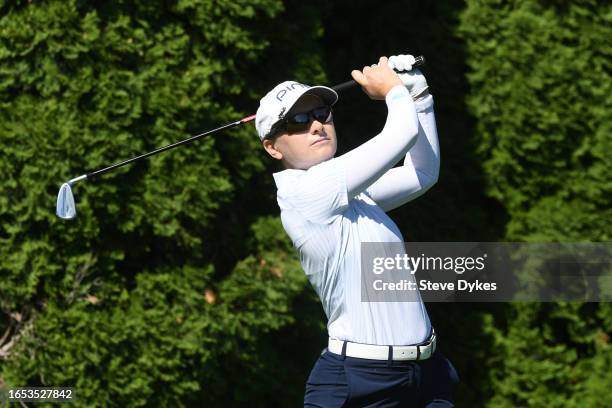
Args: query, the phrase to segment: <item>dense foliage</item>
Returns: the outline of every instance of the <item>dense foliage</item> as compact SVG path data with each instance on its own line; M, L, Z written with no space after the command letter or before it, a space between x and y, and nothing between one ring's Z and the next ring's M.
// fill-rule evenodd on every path
M610 43L612 8L609 3L586 0L573 2L526 1L509 2L491 1L470 2L462 16L461 31L466 39L472 91L468 100L471 110L478 119L478 150L484 157L484 169L487 175L487 192L501 202L510 215L506 230L506 238L533 241L608 241L612 239L610 198L612 194L612 162L607 158L612 146L610 113L612 109L612 47Z
M271 45L276 34L271 28L286 6L275 0L257 2L207 1L99 3L64 1L10 3L2 7L0 55L2 76L0 85L1 183L0 306L2 313L2 382L13 385L73 385L78 391L80 404L86 407L102 400L117 406L174 405L199 401L225 407L227 401L246 401L256 395L276 395L280 403L293 388L277 383L262 387L259 377L274 368L259 344L265 335L294 321L292 300L304 290L306 282L277 218L267 218L260 205L274 212L270 182L261 182L266 164L251 126L207 139L74 187L79 216L71 223L55 217L54 203L59 184L67 179L250 114L233 101L251 98L265 86L256 81L263 64L273 64ZM319 64L303 64L317 45L316 19L311 30L284 27L284 33L301 46L291 54L295 62L284 66L277 72L323 79Z
M500 202L509 215L503 238L509 241L547 242L579 242L610 241L612 237L612 161L608 158L612 145L612 44L612 7L608 2L587 0L571 2L539 1L470 1L461 16L460 32L466 41L471 90L467 100L471 111L477 120L478 153L482 159L487 181L486 193ZM493 396L487 404L492 407L539 406L571 407L600 406L609 404L610 364L612 353L609 338L612 331L612 308L609 303L580 303L528 304L512 303L497 317L502 324L493 325L494 368L489 373Z
M410 52L427 56L425 71L435 102L442 153L440 181L426 196L391 213L408 241L610 241L612 230L610 159L612 96L611 62L612 8L604 1L482 0L425 2L346 0L331 2L201 0L113 2L55 1L0 3L0 377L0 386L74 386L81 406L300 406L307 375L325 341L324 316L277 217L271 162L263 155L251 124L74 186L79 216L72 223L59 220L53 212L58 186L67 179L254 113L259 98L274 84L289 78L317 84L347 81L350 70L373 62L381 55ZM610 303L514 304L428 304L428 310L440 336L440 348L455 363L462 381L457 406L605 406L610 383L612 319ZM372 102L357 89L343 93L334 113L342 152L370 138L384 124L384 104Z

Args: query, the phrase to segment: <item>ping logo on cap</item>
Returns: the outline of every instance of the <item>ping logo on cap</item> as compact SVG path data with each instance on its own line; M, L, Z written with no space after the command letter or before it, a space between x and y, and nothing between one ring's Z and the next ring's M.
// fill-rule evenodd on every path
M283 89L279 90L276 95L276 99L282 102L282 99L286 96L287 92L293 91L296 87L309 88L311 87L297 82L292 82L294 83L289 84Z

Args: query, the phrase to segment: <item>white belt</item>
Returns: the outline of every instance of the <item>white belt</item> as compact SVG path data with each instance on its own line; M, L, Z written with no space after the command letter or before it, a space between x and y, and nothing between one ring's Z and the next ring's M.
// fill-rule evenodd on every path
M436 345L436 335L432 328L432 335L425 343L417 345L403 346L394 346L376 345L357 343L345 341L333 338L329 338L328 345L328 350L334 354L343 355L343 347L346 347L344 355L352 357L375 360L424 360L429 358L433 355Z

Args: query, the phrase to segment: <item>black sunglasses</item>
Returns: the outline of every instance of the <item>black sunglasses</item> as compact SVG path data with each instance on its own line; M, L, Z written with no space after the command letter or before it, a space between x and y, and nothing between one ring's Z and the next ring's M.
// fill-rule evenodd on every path
M307 112L302 112L292 115L291 117L285 118L273 125L268 138L272 137L283 130L286 129L288 133L296 133L306 130L312 119L324 123L329 123L332 119L332 110L330 106L321 106L313 109Z

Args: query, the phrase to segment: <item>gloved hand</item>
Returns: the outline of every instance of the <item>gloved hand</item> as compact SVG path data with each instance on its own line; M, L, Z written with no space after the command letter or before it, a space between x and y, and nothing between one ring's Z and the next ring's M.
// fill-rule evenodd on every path
M397 73L409 92L415 101L428 95L428 86L425 78L421 71L417 68L412 69L415 59L412 55L398 55L396 56L391 56L388 61L388 65L392 68L399 71L405 71Z

